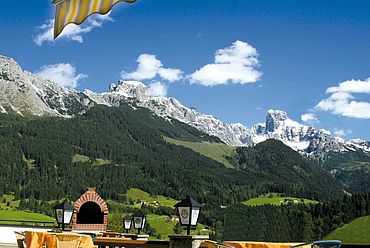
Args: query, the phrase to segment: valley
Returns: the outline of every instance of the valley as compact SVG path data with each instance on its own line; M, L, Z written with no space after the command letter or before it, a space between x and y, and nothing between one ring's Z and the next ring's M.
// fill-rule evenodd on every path
M0 213L10 217L16 215L32 220L51 220L53 204L63 199L74 200L89 187L94 187L109 205L109 229L122 232L122 216L141 210L147 214L149 223L145 230L154 239L163 239L172 233L180 233L184 231L171 217L174 213L174 204L189 194L204 205L199 224L192 234L208 234L215 240L231 239L269 241L309 240L320 239L344 224L369 213L369 197L366 192L369 186L369 142L362 140L346 140L333 136L328 131L301 124L289 118L286 112L272 109L267 112L265 121L248 128L239 123L227 124L213 116L200 113L196 109L186 107L174 98L150 96L145 85L135 81L122 81L110 85L108 92L98 93L66 88L22 70L14 60L0 56L0 107L0 195L6 196ZM343 216L348 209L356 209L352 215ZM260 228L252 227L255 222L262 223ZM363 205L357 204L360 197Z

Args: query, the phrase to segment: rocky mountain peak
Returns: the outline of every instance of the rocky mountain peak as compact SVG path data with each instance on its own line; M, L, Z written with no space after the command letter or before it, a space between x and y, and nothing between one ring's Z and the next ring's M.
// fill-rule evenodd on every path
M115 83L111 84L109 88L109 92L123 96L127 98L132 98L136 99L141 102L149 100L149 95L147 87L142 83L137 81L126 81L120 80L117 84Z
M277 130L283 126L285 121L290 120L286 112L279 110L277 110L269 109L266 116L265 128L265 132L267 133L271 133Z
M9 82L13 82L20 85L24 86L24 83L21 77L23 72L21 68L15 60L11 58L4 56L0 56L0 80L5 80Z
M20 67L17 62L13 59L12 58L0 55L0 69L3 70L10 67L18 67L19 70L20 68Z
M289 118L288 117L288 116L286 112L281 110L268 109L266 118L272 118L278 121L283 121Z

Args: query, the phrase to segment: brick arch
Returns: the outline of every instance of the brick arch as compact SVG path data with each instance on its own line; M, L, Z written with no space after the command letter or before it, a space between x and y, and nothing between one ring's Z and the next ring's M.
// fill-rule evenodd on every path
M108 208L106 203L99 195L96 191L95 188L89 187L85 193L75 202L74 206L76 210L76 212L78 212L73 215L73 221L72 230L77 231L106 231L107 227L107 220ZM94 202L100 207L101 211L104 215L104 220L103 224L81 224L77 223L77 214L79 213L81 206L88 202Z

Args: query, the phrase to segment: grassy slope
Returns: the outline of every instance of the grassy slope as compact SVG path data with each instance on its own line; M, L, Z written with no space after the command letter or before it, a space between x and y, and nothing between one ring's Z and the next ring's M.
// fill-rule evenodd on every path
M20 221L29 221L42 222L44 221L49 222L53 222L56 220L53 218L42 214L13 210L0 210L0 224L19 224L23 223Z
M148 217L148 222L150 226L156 229L159 234L160 232L162 240L163 239L168 239L168 235L174 234L173 230L177 222L175 221L170 221L167 216L161 216L153 214L150 214L146 217ZM204 229L204 225L200 224L198 224L195 230L191 230L191 234L194 235L200 234L203 235L209 235L208 231L201 231ZM182 234L186 234L186 230L185 227ZM154 238L156 237L151 237Z
M10 194L9 195L5 195L1 197L0 196L1 201L0 206L0 224L22 224L21 220L22 221L27 221L44 222L42 221L50 222L50 221L54 223L55 219L49 216L41 214L16 210L19 206L19 200L14 200L14 196ZM5 202L3 202L4 200L5 198Z
M174 234L174 228L177 222L175 221L170 221L167 216L163 216L152 214L147 214L147 221L151 227L155 229L159 235L155 236L150 236L150 240L158 240L158 236L162 240L168 239L168 235ZM109 213L108 218L108 228L117 231L123 232L122 228L122 224L121 219L127 214L123 213ZM196 235L200 234L203 235L207 235L209 234L208 230L203 230L205 226L199 223L196 228L197 229L191 230L191 234ZM136 233L137 231L132 228L129 233ZM184 227L183 232L184 235L186 233L186 229Z
M233 168L234 166L224 157L227 156L232 157L236 155L235 148L232 147L222 143L197 142L187 141L178 140L167 137L164 137L165 140L170 143L186 147L191 149L194 151L203 155L211 158L223 164L227 167L229 168Z
M171 207L172 208L178 201L174 199L165 197L163 196L150 196L148 193L136 188L132 188L128 190L126 195L128 200L129 199L130 199L134 201L136 206L137 205L140 206L139 204L136 204L136 201L140 199L148 203L151 203L155 201L159 202L161 206Z
M82 163L89 162L93 161L92 167L93 166L101 166L111 164L112 161L99 158L91 159L87 156L79 154L75 154L72 158L72 163Z
M323 239L329 240L334 239L340 240L344 243L365 244L370 244L370 216L364 216L366 217L361 217L356 219L350 223L343 226L343 227L339 228L328 235Z
M75 154L72 158L72 163L82 163L87 162L91 159L87 156L79 154Z
M311 204L315 204L318 202L316 201L302 198L286 197L282 197L275 193L270 193L272 194L268 194L258 197L259 198L254 198L247 201L243 202L242 203L249 206L257 206L269 204L279 206L277 205L288 204L283 202L285 199L296 200L298 204L303 202L303 203L308 204L313 203Z
M141 205L135 202L139 199L144 201L148 204L155 201L159 202L160 206L164 206L168 207L173 208L178 201L174 199L161 196L151 196L146 192L136 188L132 188L127 191L126 196L128 200L132 200L136 203L133 205L126 205L140 209ZM169 234L174 234L174 228L177 222L169 220L168 216L162 215L150 214L147 216L147 220L151 227L155 229L160 235L161 239L167 239ZM108 222L109 226L108 228L119 231L123 231L122 228L122 220L123 216L133 213L108 213ZM208 231L203 231L205 226L201 224L198 224L196 230L190 231L195 235L199 233L208 235ZM125 205L128 204L109 201L110 204L121 205L121 204ZM157 239L157 237L149 237L152 239ZM184 228L183 233L185 234L186 230ZM136 232L135 230L131 230L131 232Z

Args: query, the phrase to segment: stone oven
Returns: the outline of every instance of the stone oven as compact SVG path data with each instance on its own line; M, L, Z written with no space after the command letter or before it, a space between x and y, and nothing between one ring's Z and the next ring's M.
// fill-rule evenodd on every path
M107 219L108 209L107 205L103 199L99 195L94 188L88 188L88 190L75 202L74 206L76 210L76 214L73 215L73 220L72 231L106 231L107 227Z

